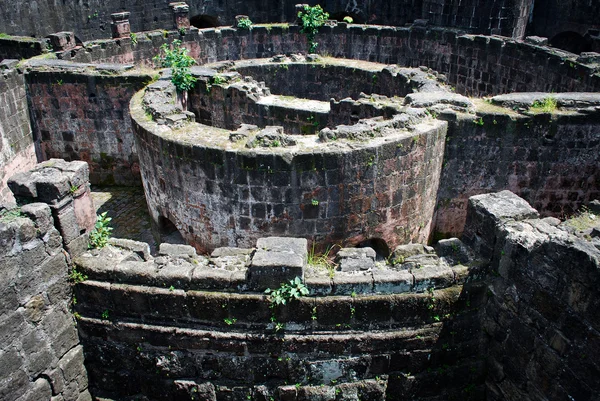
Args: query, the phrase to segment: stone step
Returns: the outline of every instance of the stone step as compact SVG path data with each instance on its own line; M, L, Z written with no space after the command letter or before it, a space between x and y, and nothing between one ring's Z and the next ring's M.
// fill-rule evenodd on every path
M449 319L455 311L455 307L463 286L456 286L424 293L412 294L301 297L286 304L273 307L267 296L262 294L245 294L174 289L124 284L113 284L101 281L87 280L75 285L76 311L80 316L138 322L150 322L155 324L176 325L183 327L205 327L264 331L282 329L295 331L300 330L335 330L378 329L385 330L439 322Z

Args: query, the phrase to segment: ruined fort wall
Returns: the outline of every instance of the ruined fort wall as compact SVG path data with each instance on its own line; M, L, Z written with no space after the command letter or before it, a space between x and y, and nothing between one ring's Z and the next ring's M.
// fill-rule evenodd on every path
M573 213L582 205L600 197L600 176L598 172L600 149L600 120L597 114L544 114L524 116L501 109L485 111L485 106L480 108L476 116L451 114L441 117L450 120L436 212L435 231L439 236L462 233L465 220L468 198L477 194L508 189L525 199L546 216L564 217Z
M16 197L27 205L9 210L3 209L0 213L0 282L2 289L0 296L0 399L48 401L52 400L79 401L92 400L88 389L88 379L84 364L84 355L71 309L74 302L69 275L69 255L66 250L75 255L85 249L90 226L94 224L93 213L86 218L84 211L90 207L87 168L84 163L75 166L59 161L47 162L46 174L19 173L16 180L10 182Z
M487 390L487 400L583 399L593 400L600 390L600 367L598 363L600 332L598 313L600 306L597 294L600 277L600 250L587 240L575 238L559 228L551 221L535 219L535 215L515 197L503 193L477 196L469 201L468 220L463 239L487 255L490 261L490 273L487 279L489 297L482 322L484 333L489 340Z
M529 44L499 37L464 35L452 30L441 28L424 29L419 27L403 28L349 25L341 23L334 27L323 27L316 40L319 44L317 51L321 54L336 57L372 61L409 67L426 66L447 76L448 82L459 93L472 96L481 96L515 92L535 91L546 92L594 92L600 90L600 76L592 66L580 63L575 55L559 50ZM157 53L160 46L175 39L182 39L200 64L219 61L271 57L278 54L306 53L306 39L297 26L257 26L249 32L228 28L201 30L192 29L182 37L174 31L165 36L162 32L138 33L135 45L129 38L88 44L87 47L63 53L60 57L69 60L87 62L147 63Z
M351 16L355 23L368 23L401 26L421 18L429 19L432 24L455 27L478 33L520 37L528 15L528 3L520 0L492 0L482 3L472 1L460 4L450 0L411 0L371 2L367 1L330 0L321 2L307 1L310 5L321 4L333 19L341 20L344 16ZM110 37L111 13L129 11L132 31L173 28L173 14L168 0L161 0L125 2L118 0L103 1L93 0L83 3L74 2L29 4L25 2L4 0L0 9L0 25L7 34L43 37L51 33L62 31L73 31L80 39L85 40ZM189 15L195 24L195 17L208 17L203 23L222 25L233 25L235 16L241 14L248 15L255 23L278 22L292 22L296 20L295 1L281 1L276 4L267 0L240 1L230 0L215 2L206 2L198 0L188 0Z
M116 185L139 185L140 181L138 160L134 146L128 104L134 93L142 88L152 79L145 74L133 74L100 72L80 66L80 71L42 68L29 71L26 75L26 85L30 111L33 123L33 134L40 148L43 160L57 158L87 161L90 167L90 179L93 184Z
M5 64L6 68L0 65L0 189L0 203L14 203L14 198L6 184L10 176L16 172L26 170L34 165L37 161L26 97L23 72L15 67L16 59L11 67Z

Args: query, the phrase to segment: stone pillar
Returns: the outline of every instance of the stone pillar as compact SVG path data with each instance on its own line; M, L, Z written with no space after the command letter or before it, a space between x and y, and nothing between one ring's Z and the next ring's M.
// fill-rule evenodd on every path
M173 11L175 27L177 30L182 28L187 29L190 27L189 12L189 6L184 2L175 2L169 4Z
M89 171L87 163L82 161L67 162L61 159L51 159L37 165L32 169L26 172L18 173L9 179L8 184L16 199L18 204L25 203L40 202L48 204L51 210L55 225L63 238L63 245L72 257L76 257L87 249L89 233L93 228L96 220L95 211L89 188Z
M111 14L112 21L111 24L112 38L122 38L129 37L131 33L129 18L130 14L129 12L120 12Z
M75 36L73 32L64 31L62 32L58 32L47 36L54 51L63 51L70 50L76 47L76 43Z

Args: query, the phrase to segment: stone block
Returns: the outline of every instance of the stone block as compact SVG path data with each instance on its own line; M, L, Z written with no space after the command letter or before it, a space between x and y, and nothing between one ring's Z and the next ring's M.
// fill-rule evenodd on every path
M49 383L46 379L42 378L38 378L28 390L26 394L19 398L19 401L33 401L48 400L52 395L52 390Z
M203 267L201 268L196 268L192 273L190 284L190 289L223 290L229 288L231 285L231 280L232 272L224 269L218 269L207 267Z
M108 240L108 244L124 249L131 251L140 256L141 259L145 261L152 259L148 243L126 239L116 238L111 238Z
M437 265L423 265L423 267L411 269L411 272L414 277L414 291L418 292L422 292L432 287L435 288L445 288L454 284L454 274L450 267L441 263Z
M175 257L188 257L192 258L197 256L196 251L192 246L186 245L177 244L161 243L159 247L159 255Z
M405 244L397 246L394 250L392 254L392 260L393 264L401 264L405 262L405 259L411 256L425 254L433 254L435 250L431 247L426 245L420 244L414 244Z
M62 31L64 32L59 32L46 36L49 38L50 42L54 51L62 51L74 49L76 46L76 42L74 32Z
M500 191L502 192L479 195L469 198L466 221L462 239L464 243L485 258L491 257L496 240L497 235L496 225L504 222L538 218L540 214L529 205L526 201L509 191Z
M54 223L52 216L51 211L48 205L44 203L31 203L21 207L21 212L35 222L36 227L40 230L41 233L46 233L53 227Z
M373 276L371 272L358 272L350 273L338 272L333 278L333 295L350 295L353 293L360 294L364 294L373 292Z
M111 26L112 38L126 38L130 37L131 30L130 29L130 24L129 20L130 12L120 12L111 14L111 20L112 18Z
M412 292L414 281L413 275L409 272L405 270L400 271L383 269L377 269L373 271L373 290L375 293L388 294Z
M304 269L307 258L307 240L298 238L267 237L257 240L257 250L253 257L250 265L247 271L247 278L249 289L262 291L268 288L277 288L293 279L297 277L304 278Z

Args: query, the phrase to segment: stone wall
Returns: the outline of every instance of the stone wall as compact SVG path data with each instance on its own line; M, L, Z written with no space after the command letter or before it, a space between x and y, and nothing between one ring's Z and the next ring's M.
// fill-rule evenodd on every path
M563 32L575 32L582 36L586 34L588 30L595 29L600 29L600 23L597 17L600 13L600 4L594 1L576 0L551 0L543 3L536 1L532 22L529 28L532 33L536 35L551 38Z
M598 171L600 150L600 117L598 112L587 113L583 110L570 109L556 110L553 114L545 113L524 115L507 109L483 103L477 107L477 115L445 114L440 117L448 120L449 126L436 212L435 230L438 236L458 234L463 231L468 197L478 194L508 189L524 198L545 216L563 217L573 214L580 206L600 197L600 176ZM527 106L520 104L516 108L526 110ZM538 93L539 100L545 96Z
M46 41L29 37L11 36L0 37L0 62L4 59L18 59L16 60L26 59L40 55L47 50Z
M598 316L600 305L597 295L600 278L600 248L588 239L579 239L562 230L553 219L535 219L537 213L521 199L505 191L498 194L481 195L471 198L463 240L482 252L490 261L490 273L487 279L489 298L482 323L485 334L489 340L487 390L487 400L516 400L561 399L594 400L600 390L600 367L598 362L600 335Z
M371 61L408 67L426 66L447 76L448 82L459 93L472 96L479 96L528 91L553 92L600 92L600 76L595 66L581 63L575 55L564 51L493 36L464 35L456 31L440 28L426 29L422 27L402 28L375 26L359 26L340 23L333 27L323 27L317 38L319 54L335 57ZM162 32L138 33L135 46L130 39L111 40L96 44L90 43L84 48L58 55L67 60L87 62L147 63L157 53L161 44L179 38L183 39L191 54L201 64L225 60L268 58L278 54L307 53L306 39L296 26L257 26L251 31L240 31L230 28L200 30L192 29L183 38L175 31L166 36Z
M134 93L146 85L152 79L148 75L134 72L128 73L125 66L103 66L95 69L88 65L71 64L62 67L49 61L38 61L38 66L46 65L47 67L31 69L26 74L27 95L33 124L33 134L40 149L42 159L59 158L67 160L84 160L90 165L90 179L93 184L114 185L139 185L140 181L138 160L134 146L128 104Z
M451 0L412 0L372 2L366 1L329 0L324 2L306 1L310 5L319 4L331 14L331 18L339 20L346 16L351 16L355 23L368 23L401 26L421 18L429 19L432 24L468 29L472 33L495 34L518 37L523 34L529 11L529 3L521 0L489 0L482 3L471 1L457 4ZM83 40L110 36L111 13L129 11L133 31L173 28L173 14L168 1L154 0L149 2L138 0L126 3L114 0L106 2L93 0L82 4L63 4L59 6L36 3L30 7L19 1L4 1L0 10L0 24L8 34L42 37L58 31L72 31ZM209 24L230 25L234 23L234 16L241 14L247 15L255 22L292 22L296 20L295 1L282 1L275 5L267 0L206 2L195 0L188 0L189 14L194 24L194 17L207 16Z
M0 65L0 203L14 203L14 197L6 185L10 175L20 171L24 171L33 166L37 160L30 122L26 96L24 75L16 66L18 60L6 61Z
M412 268L413 279L406 280L409 269L381 264L374 266L372 258L358 258L361 272L319 271L304 265L309 296L272 308L266 296L248 288L252 280L248 274L265 252L286 254L284 264L291 264L291 241L299 241L305 247L296 251L307 254L306 241L287 238L262 238L257 245L258 249L219 248L208 258L197 255L192 247L162 244L157 258L149 256L146 244L114 239L107 248L85 254L76 260L79 271L89 278L76 286L80 331L85 345L87 366L94 395L111 398L146 397L151 400L195 399L195 392L204 400L272 399L287 400L363 400L442 399L481 400L483 394L484 364L477 317L485 295L479 283L461 284L478 269L461 265L449 266L433 253L417 255L436 264Z
M80 237L84 238L83 249L85 249L89 227L75 225L70 216L81 217L82 200L89 191L85 169L69 166L63 162L63 167L73 169L71 173L45 174L41 172L59 171L55 167L45 170L41 167L34 173L22 173L21 178L28 177L25 184L37 193L33 196L19 197L25 191L15 181L11 181L18 200L29 201L24 207L0 210L0 283L3 289L0 298L0 398L5 400L68 401L91 401L87 375L84 365L84 355L71 309L73 303L71 286L68 276L70 259L65 250L65 242L74 255L82 252ZM74 187L80 186L74 195L67 185L65 194L63 182ZM63 201L65 196L72 199L67 204ZM73 196L80 199L73 202Z

